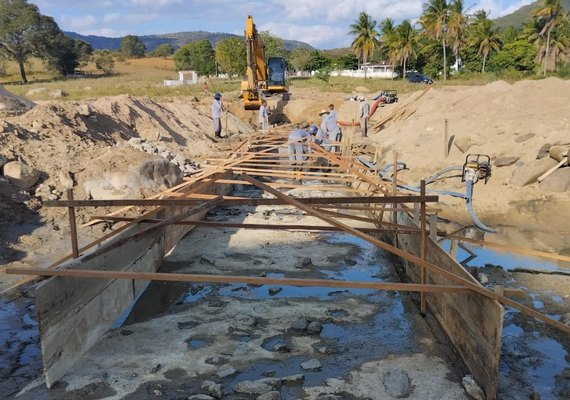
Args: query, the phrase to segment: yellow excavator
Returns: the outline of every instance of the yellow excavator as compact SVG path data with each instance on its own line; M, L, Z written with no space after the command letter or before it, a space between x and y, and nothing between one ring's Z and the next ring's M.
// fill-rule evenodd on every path
M286 80L286 71L287 67L285 59L281 57L271 57L265 60L265 48L260 36L253 21L252 16L248 16L246 20L245 37L247 66L246 71L246 79L242 81L241 88L245 110L258 110L265 95L277 93L288 93L288 86Z

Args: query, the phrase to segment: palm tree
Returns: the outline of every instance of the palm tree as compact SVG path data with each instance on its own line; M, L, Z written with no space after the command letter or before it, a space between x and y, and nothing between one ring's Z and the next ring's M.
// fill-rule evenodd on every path
M395 37L394 41L397 59L403 64L403 74L402 78L404 79L406 74L406 64L408 59L415 54L416 46L417 48L418 38L417 33L411 24L409 20L405 20L395 29Z
M486 61L488 56L491 51L500 51L501 40L497 29L493 27L493 21L487 18L487 13L484 11L479 11L476 15L476 20L473 25L473 29L471 32L471 40L472 44L478 47L478 51L477 55L483 57L482 70L483 74L485 71Z
M358 56L364 65L372 55L376 48L380 47L379 34L376 28L376 23L366 12L361 12L355 23L350 25L351 30L348 32L356 37L352 43L351 46L353 50ZM365 78L366 76L366 68L365 70Z
M387 57L389 61L392 65L394 67L397 61L397 55L398 45L396 39L396 28L393 19L389 18L385 18L379 23L380 31L380 38L381 48L383 56Z
M543 60L543 75L546 75L547 66L550 53L550 40L553 29L562 24L568 17L568 13L564 11L561 0L542 0L541 5L532 12L532 16L536 18L534 20L545 23L540 32L539 35L543 37L546 35L546 43L545 56Z
M457 61L458 71L459 69L459 58L460 48L464 41L464 35L467 25L468 19L465 13L463 0L453 0L450 4L450 13L448 23L448 32L450 40L453 42L453 51Z
M447 0L430 0L422 6L424 10L420 20L421 25L424 27L426 35L431 39L440 40L443 51L443 64L444 80L446 80L447 74L447 60L446 51L449 19L451 11L451 7Z

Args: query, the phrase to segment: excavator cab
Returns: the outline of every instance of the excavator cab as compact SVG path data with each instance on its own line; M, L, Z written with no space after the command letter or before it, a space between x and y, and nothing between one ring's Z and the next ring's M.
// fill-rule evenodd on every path
M283 93L288 92L288 88L286 80L286 75L287 67L285 59L281 57L272 57L267 60L268 75L267 86L267 91L270 93Z

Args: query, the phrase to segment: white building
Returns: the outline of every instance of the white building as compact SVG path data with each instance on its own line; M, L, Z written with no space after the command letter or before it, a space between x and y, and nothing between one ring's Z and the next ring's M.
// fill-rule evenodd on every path
M183 85L198 84L198 75L196 71L178 71L179 76L179 80L164 80L164 86L178 86Z
M343 76L363 78L365 77L376 78L393 79L398 77L400 75L394 71L393 66L388 64L370 64L366 63L368 64L363 65L357 70L336 70L331 72L331 76Z

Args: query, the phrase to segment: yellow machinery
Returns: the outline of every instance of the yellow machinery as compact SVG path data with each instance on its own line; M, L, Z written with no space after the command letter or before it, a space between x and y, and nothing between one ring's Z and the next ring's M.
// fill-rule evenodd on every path
M247 63L246 72L246 80L242 81L241 86L242 94L244 101L244 108L247 110L257 110L261 107L261 102L266 94L281 93L287 93L288 89L286 81L286 62L284 58L280 57L271 57L266 62L264 45L254 24L252 16L248 16L246 20L245 38Z

